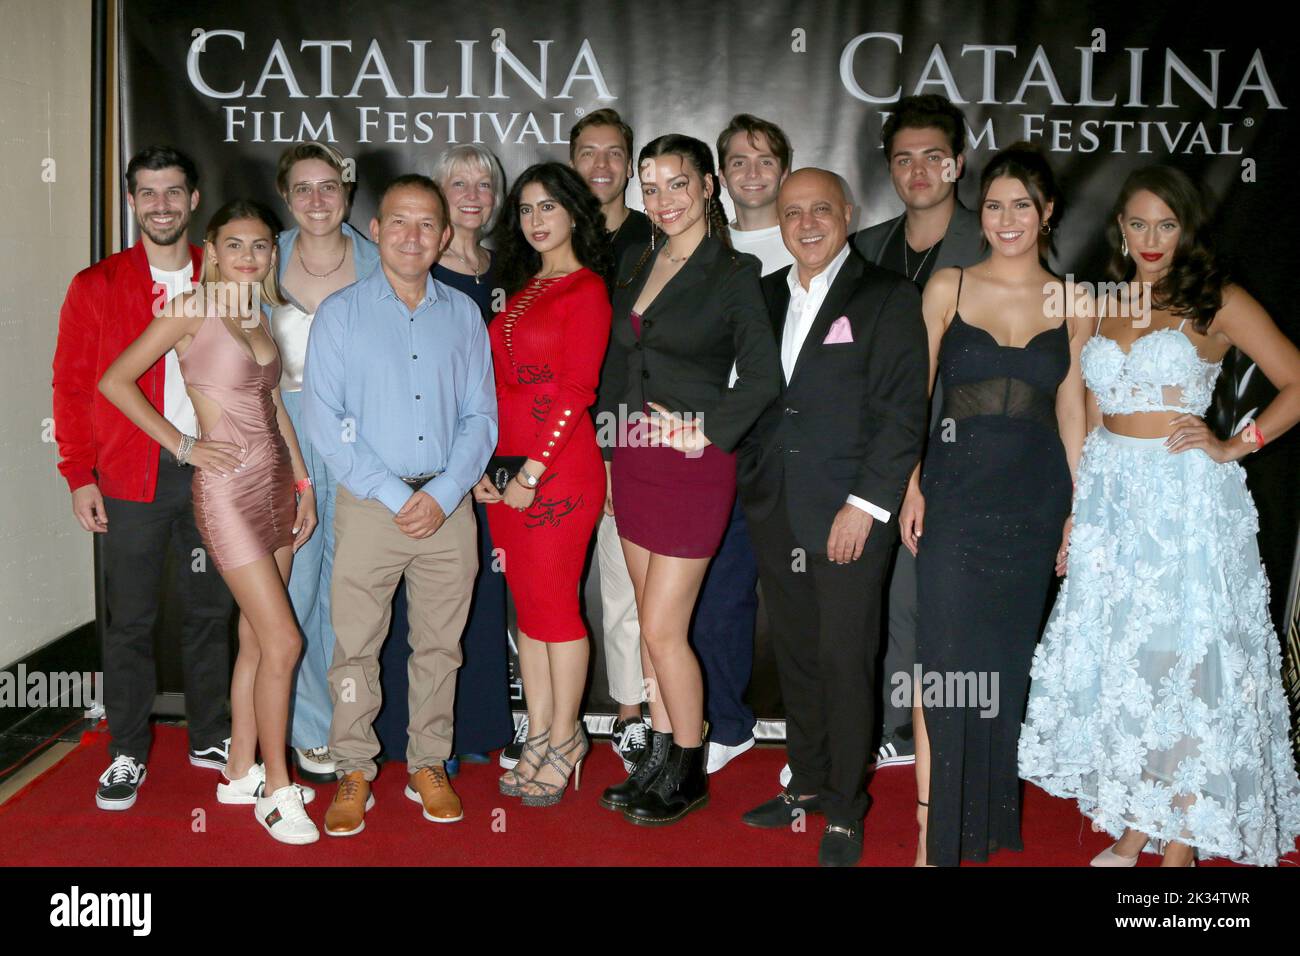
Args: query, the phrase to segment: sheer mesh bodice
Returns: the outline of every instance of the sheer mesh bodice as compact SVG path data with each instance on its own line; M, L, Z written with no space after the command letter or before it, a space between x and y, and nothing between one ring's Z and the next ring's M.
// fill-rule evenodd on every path
M1042 390L1018 378L1003 377L953 384L944 390L942 418L950 418L957 421L976 416L1001 416L1034 421L1056 431L1057 421L1054 398Z

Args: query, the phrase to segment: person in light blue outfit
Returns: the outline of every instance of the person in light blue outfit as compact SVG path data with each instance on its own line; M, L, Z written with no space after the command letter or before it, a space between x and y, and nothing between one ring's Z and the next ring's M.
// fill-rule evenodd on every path
M329 295L371 273L380 259L376 246L346 222L355 182L345 182L345 159L331 146L310 142L292 145L280 156L276 185L296 224L279 235L279 283L285 302L274 309L269 320L282 360L281 396L299 437L304 459L317 493L319 531L297 552L288 591L304 637L304 650L295 681L291 742L300 772L310 780L333 781L335 768L327 747L332 711L327 677L335 642L330 606L330 588L334 549L334 515L336 488L322 457L307 437L302 415L303 375L308 337L317 306Z
M1076 799L1082 812L1117 841L1094 858L1092 866L1134 866L1143 850L1162 852L1164 866L1194 866L1196 853L1265 866L1294 851L1300 830L1300 789L1289 739L1290 719L1280 677L1280 646L1268 614L1268 586L1255 538L1260 523L1238 459L1262 450L1300 420L1300 353L1250 295L1224 278L1204 240L1208 206L1193 182L1177 169L1156 166L1135 171L1122 188L1108 231L1113 251L1111 274L1125 294L1102 302L1096 334L1085 344L1080 361L1090 396L1090 430L1079 465L1068 553L1058 555L1058 572L1069 570L1032 665L1028 708L1019 743L1019 775L1055 795ZM1225 353L1234 345L1247 355L1280 393L1251 423L1225 441L1203 422Z

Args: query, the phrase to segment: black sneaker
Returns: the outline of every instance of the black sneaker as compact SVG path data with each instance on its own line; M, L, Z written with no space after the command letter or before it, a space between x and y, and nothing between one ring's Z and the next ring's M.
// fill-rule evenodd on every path
M897 736L884 739L874 758L868 766L868 772L891 766L915 765L915 752L914 741Z
M612 731L611 744L623 762L625 771L630 773L646 750L648 745L648 728L641 716L616 721Z
M212 746L198 750L191 748L189 752L189 762L194 766L224 771L227 765L231 738L226 739Z
M528 736L528 729L529 723L526 714L519 724L512 742L503 749L498 761L500 766L505 769L512 769L516 767L521 757L524 746Z
M145 764L137 761L129 756L123 754L116 757L99 779L99 787L96 794L96 804L99 809L111 811L125 811L135 804L138 789L144 781L146 776Z

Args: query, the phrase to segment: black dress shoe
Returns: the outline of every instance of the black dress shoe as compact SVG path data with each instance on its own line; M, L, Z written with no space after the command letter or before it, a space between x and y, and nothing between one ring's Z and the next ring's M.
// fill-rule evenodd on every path
M645 789L659 774L665 766L671 746L671 733L651 732L649 745L644 748L640 757L630 776L621 784L607 788L599 799L599 803L606 808L621 812L627 809L632 803L643 795Z
M791 827L801 814L822 813L821 797L815 795L800 799L785 789L778 796L746 812L742 817L742 822L752 827L768 829Z
M822 838L819 850L819 865L829 867L842 867L855 866L860 862L863 850L863 832L861 823L851 824L828 824Z
M699 746L687 749L672 743L663 770L648 786L643 794L624 811L624 818L637 825L656 826L671 824L681 819L690 812L707 804L709 796L706 763L707 743L702 742Z

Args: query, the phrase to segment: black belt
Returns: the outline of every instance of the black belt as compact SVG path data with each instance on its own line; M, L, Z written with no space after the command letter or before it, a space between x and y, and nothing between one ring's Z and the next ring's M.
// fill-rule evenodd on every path
M400 478L406 484L414 491L418 491L430 481L444 473L440 471L425 476L405 477Z

